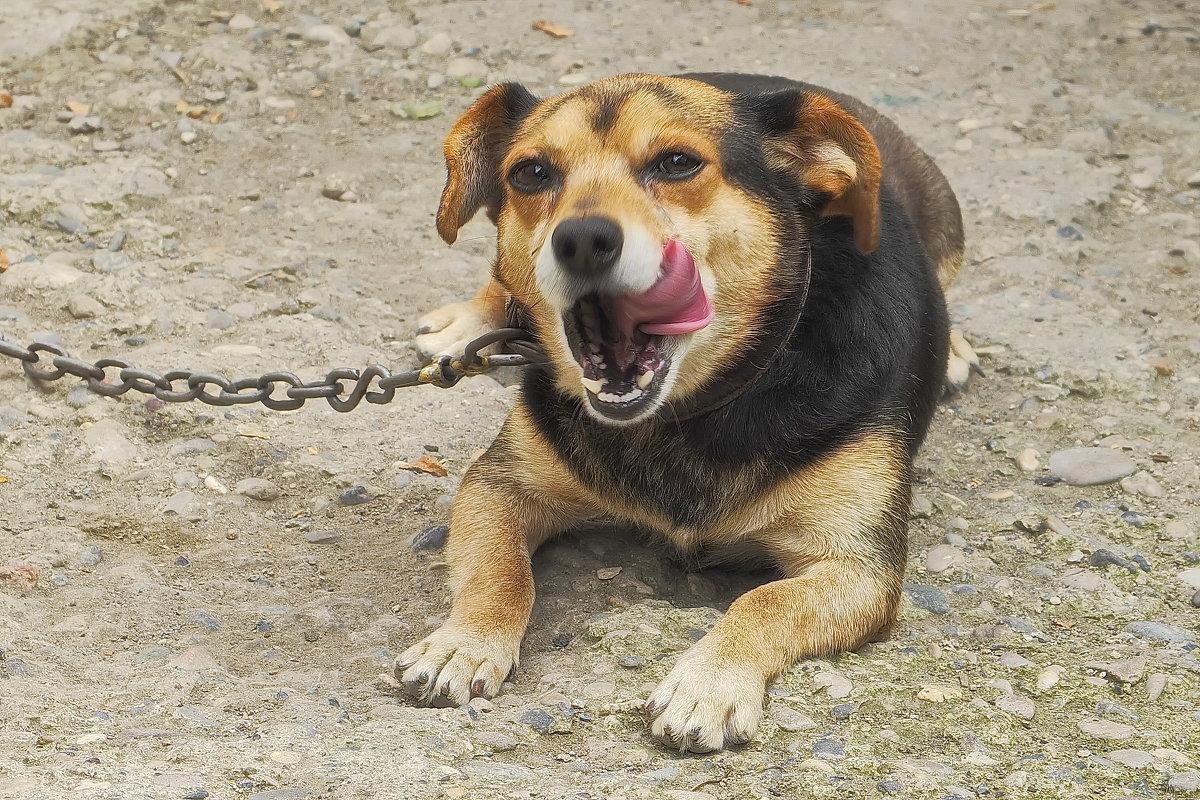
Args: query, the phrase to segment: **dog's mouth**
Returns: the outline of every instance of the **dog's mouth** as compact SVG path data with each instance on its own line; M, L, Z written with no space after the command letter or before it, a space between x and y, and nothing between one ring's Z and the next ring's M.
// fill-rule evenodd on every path
M614 321L612 306L598 295L590 295L579 300L564 316L564 326L572 352L583 373L582 380L591 407L605 417L615 420L628 420L634 418L654 403L661 391L663 381L671 365L671 337L634 330L627 336Z
M647 291L632 295L612 295L590 294L579 299L564 315L564 327L571 350L582 371L582 381L591 408L601 416L616 421L627 421L637 418L657 405L682 337L706 327L713 320L714 312L691 254L679 240L671 240L664 247L659 277Z

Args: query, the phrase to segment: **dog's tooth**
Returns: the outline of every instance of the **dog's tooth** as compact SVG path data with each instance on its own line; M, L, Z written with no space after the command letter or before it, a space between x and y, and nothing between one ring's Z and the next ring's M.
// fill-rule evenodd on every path
M597 353L592 353L589 357L590 361L595 365L601 368L604 368L604 361L603 356Z
M655 376L654 370L647 370L638 377L637 382L638 387L643 390L647 388L653 380Z
M593 394L599 395L603 386L603 381L596 379L591 379L584 377L581 379L582 383L587 390Z

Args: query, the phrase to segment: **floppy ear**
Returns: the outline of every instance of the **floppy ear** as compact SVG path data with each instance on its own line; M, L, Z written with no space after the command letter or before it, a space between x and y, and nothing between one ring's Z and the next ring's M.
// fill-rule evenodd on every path
M437 231L448 244L455 242L459 229L482 207L487 207L489 216L495 223L502 197L502 186L499 166L516 127L538 101L519 83L503 83L492 88L479 98L453 126L444 145L447 177L436 218Z
M870 253L877 247L879 236L879 193L882 173L881 156L872 136L855 117L831 99L811 92L790 92L791 120L780 120L784 127L776 132L773 143L776 151L774 160L783 159L804 185L829 198L821 210L823 216L846 215L853 219L855 244L862 253Z

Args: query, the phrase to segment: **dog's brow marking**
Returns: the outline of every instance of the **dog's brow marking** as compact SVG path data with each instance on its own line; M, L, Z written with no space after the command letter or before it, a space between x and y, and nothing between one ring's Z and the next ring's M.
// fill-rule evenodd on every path
M598 135L602 135L610 131L616 123L619 112L627 99L625 96L617 97L606 95L598 99L596 109L591 119L591 127Z

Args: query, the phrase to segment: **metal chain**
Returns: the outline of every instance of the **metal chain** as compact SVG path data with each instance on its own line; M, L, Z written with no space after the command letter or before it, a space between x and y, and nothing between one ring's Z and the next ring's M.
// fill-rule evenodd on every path
M456 385L463 376L479 374L499 366L522 366L543 361L545 357L527 329L507 328L492 331L469 342L461 356L440 356L423 368L394 374L385 366L371 365L363 369L339 368L329 371L323 379L305 382L289 371L272 371L255 378L231 380L217 373L174 370L161 374L138 368L123 359L103 358L91 363L74 357L57 345L41 342L22 347L0 335L0 355L19 360L26 377L40 385L69 376L80 377L91 392L111 397L121 396L132 389L171 404L195 401L222 407L260 403L273 410L294 410L302 407L308 399L324 398L335 411L350 412L364 400L375 405L392 402L396 389L425 384L446 388ZM485 354L478 352L497 343L513 352ZM50 366L41 365L44 358Z

